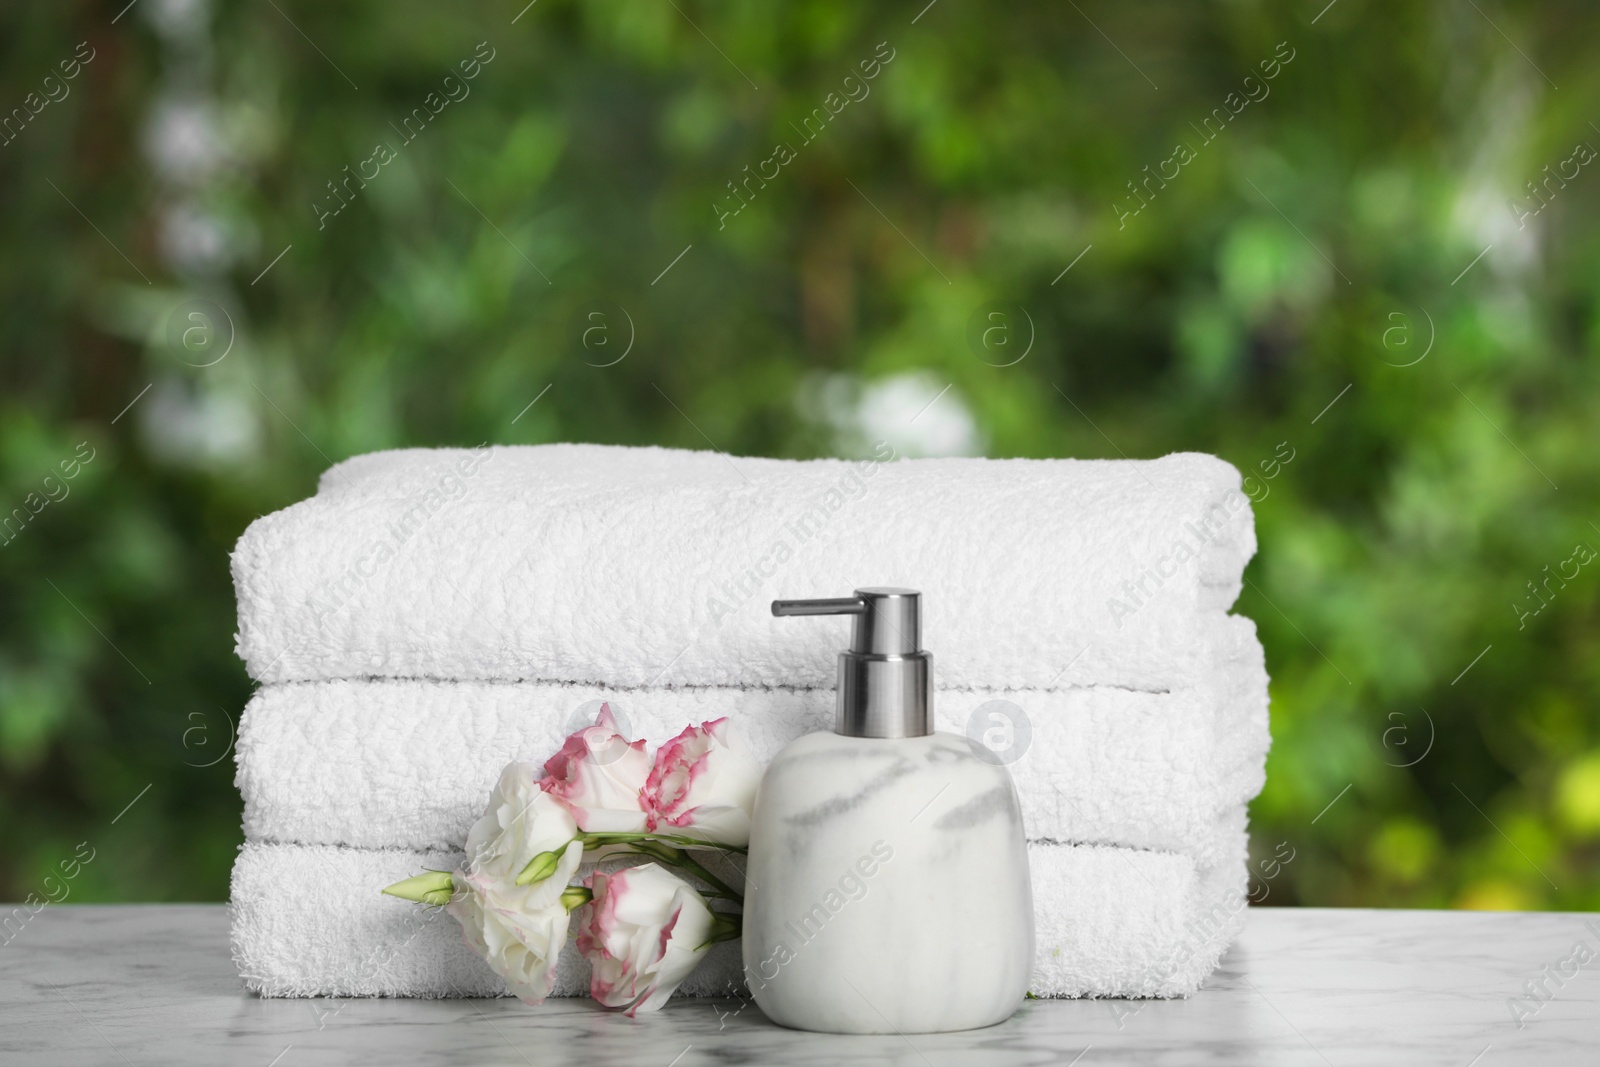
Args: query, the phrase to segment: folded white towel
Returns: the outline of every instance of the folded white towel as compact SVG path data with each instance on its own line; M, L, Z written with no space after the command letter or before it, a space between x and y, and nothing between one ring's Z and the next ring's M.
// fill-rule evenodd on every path
M763 765L803 732L831 729L835 695L827 690L698 688L657 688L623 691L550 683L490 683L378 680L272 684L258 691L244 713L237 746L237 785L244 798L244 831L251 840L380 848L459 848L503 766L514 759L542 761L557 751L564 735L591 720L599 700L611 700L627 733L657 745L690 725L725 716ZM1015 747L1021 754L1010 765L1030 837L1183 852L1203 865L1214 861L1211 827L1219 815L1253 798L1262 786L1268 745L1267 678L1251 621L1229 616L1223 625L1234 637L1233 656L1203 685L1157 694L1103 687L1045 691L939 691L935 703L938 728Z
M1032 888L1036 904L1036 956L1032 992L1041 997L1183 997L1197 991L1243 926L1247 904L1247 843L1240 816L1230 857L1209 867L1197 866L1189 857L1169 853L1094 846L1029 846Z
M776 596L839 596L861 585L905 585L925 592L924 637L942 686L1025 689L1100 683L1156 691L1201 680L1210 666L1215 625L1235 599L1256 538L1236 469L1211 455L1178 454L1151 461L1005 460L785 461L657 449L548 445L378 453L346 460L324 473L317 495L252 523L232 555L239 610L238 652L262 682L372 676L581 682L608 685L831 686L846 630L838 619L773 619L768 604Z
M504 983L463 944L458 924L449 915L379 894L382 887L425 868L443 869L459 863L460 854L246 843L234 868L231 899L233 956L248 989L264 996L504 996ZM1190 857L1169 853L1092 846L1030 845L1038 954L1032 990L1037 996L1185 996L1197 990L1243 923L1245 876L1243 831L1235 835L1234 859L1211 870L1198 870ZM738 941L718 945L679 991L688 996L744 995ZM587 994L588 965L569 942L559 961L555 996Z

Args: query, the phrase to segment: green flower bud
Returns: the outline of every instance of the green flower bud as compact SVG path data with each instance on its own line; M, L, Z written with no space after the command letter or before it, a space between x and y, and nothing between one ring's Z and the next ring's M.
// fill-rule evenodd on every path
M449 903L454 890L451 872L429 871L393 884L383 889L382 893L423 904L435 906Z
M565 849L543 852L534 856L516 878L515 883L520 886L526 886L543 880L555 873Z
M560 895L561 902L568 912L591 902L594 896L590 889L582 886L571 886Z

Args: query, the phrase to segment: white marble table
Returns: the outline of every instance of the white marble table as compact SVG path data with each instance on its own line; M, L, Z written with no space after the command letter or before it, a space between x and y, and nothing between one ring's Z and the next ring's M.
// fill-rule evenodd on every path
M703 1064L902 1064L925 1067L976 1064L1313 1064L1325 1067L1381 1063L1486 1067L1600 1063L1600 915L1254 909L1244 934L1205 989L1188 1001L1029 1001L1007 1024L964 1034L837 1038L782 1030L737 1001L676 1000L658 1015L632 1020L598 1010L587 1001L553 1001L535 1010L515 1001L263 1000L243 993L228 955L226 908L216 905L48 906L0 949L0 1062L25 1064L236 1064L277 1067L317 1064L476 1064L692 1067ZM1520 1028L1506 1002L1542 979L1553 998L1524 1001ZM1580 968L1562 967L1580 941L1598 955Z

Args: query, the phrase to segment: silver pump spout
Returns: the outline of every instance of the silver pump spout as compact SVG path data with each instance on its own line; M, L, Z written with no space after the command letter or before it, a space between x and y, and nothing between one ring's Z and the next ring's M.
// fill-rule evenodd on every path
M875 738L921 737L933 733L931 717L933 674L931 654L920 648L920 591L889 587L858 588L852 597L824 599L776 600L771 604L773 616L826 615L853 615L850 648L839 655L835 732L845 736Z

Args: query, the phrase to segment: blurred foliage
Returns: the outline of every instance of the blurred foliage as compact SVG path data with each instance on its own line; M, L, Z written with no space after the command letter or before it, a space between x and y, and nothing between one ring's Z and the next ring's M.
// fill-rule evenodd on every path
M391 446L590 440L800 457L845 450L893 411L952 384L902 450L1087 457L1214 451L1252 475L1261 546L1238 609L1258 620L1272 675L1274 749L1252 828L1263 855L1285 840L1295 848L1267 903L1579 908L1600 907L1599 566L1574 564L1577 545L1598 547L1599 168L1573 162L1575 144L1600 145L1592 49L1600 13L1576 2L1117 5L719 4L701 1L425 3L113 1L9 6L0 14L0 108L21 107L82 41L95 57L1 148L0 516L25 507L27 523L0 543L0 898L22 898L87 839L96 855L72 884L72 899L223 899L240 818L226 744L251 687L233 653L228 549L250 519L307 495L331 460ZM973 342L972 316L993 302L1026 308L1036 343L1013 365ZM584 346L592 309L632 319L633 348ZM792 149L776 177L732 191L782 143ZM494 56L470 81L445 82L481 45ZM1539 209L1526 185L1557 172ZM817 107L829 114L812 142L801 132ZM894 54L864 83L861 62ZM1262 62L1293 53L1267 82ZM429 98L470 92L433 113Z

